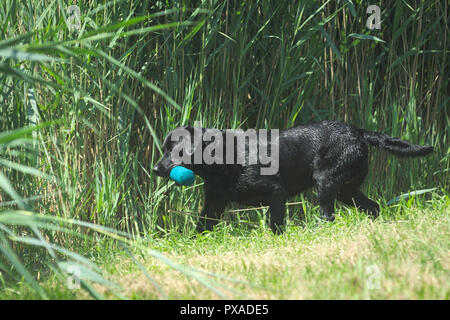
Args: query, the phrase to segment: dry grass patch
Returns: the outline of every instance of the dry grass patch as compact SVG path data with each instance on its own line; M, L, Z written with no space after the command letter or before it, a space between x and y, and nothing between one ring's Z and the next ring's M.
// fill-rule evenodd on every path
M275 236L265 231L255 232L242 236L222 234L223 230L216 231L207 238L194 238L174 245L173 239L165 246L162 242L160 250L167 258L185 267L197 270L194 277L175 270L157 259L145 255L139 255L140 261L154 280L164 290L164 295L160 294L152 282L127 257L120 260L120 272L116 272L112 279L123 287L127 297L155 299L167 297L171 299L214 299L223 298L242 299L431 299L449 299L450 286L449 261L449 213L446 207L441 211L413 211L403 220L382 219L375 221L368 219L351 220L310 227L292 229L280 236ZM207 285L201 283L196 277L200 277ZM350 216L344 218L355 219Z

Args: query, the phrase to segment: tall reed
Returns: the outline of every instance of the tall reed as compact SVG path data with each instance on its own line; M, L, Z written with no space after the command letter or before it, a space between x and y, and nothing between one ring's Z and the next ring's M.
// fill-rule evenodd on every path
M196 220L175 214L169 210L198 211L201 200L200 185L181 190L152 175L151 168L160 156L160 143L167 132L177 126L201 120L205 126L224 128L287 128L296 124L327 119L342 120L367 129L376 130L420 144L432 144L436 151L425 160L401 160L383 153L371 152L370 171L366 188L373 195L390 199L401 193L427 187L446 188L449 167L448 140L448 3L444 1L381 1L381 30L369 30L366 26L368 2L364 1L216 1L212 0L167 2L157 1L29 1L4 0L0 5L1 24L0 127L3 131L60 118L59 124L40 130L38 152L31 158L28 153L9 154L7 158L36 168L56 178L58 182L33 178L11 169L5 169L15 189L25 197L48 195L29 204L42 213L93 222L124 230L136 235L169 230L187 230ZM74 3L80 7L81 29L68 30L67 23L70 16L66 8ZM11 200L10 196L2 192L1 201Z

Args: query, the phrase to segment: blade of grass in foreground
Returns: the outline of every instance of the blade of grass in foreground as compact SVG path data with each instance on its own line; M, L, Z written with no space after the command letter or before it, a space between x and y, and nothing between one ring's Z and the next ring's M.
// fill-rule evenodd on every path
M408 198L412 196L418 195L431 192L437 190L437 188L429 188L431 189L426 189L418 190L407 193L401 195L396 197L397 198L392 199L387 202L387 205L390 205L398 202L402 199Z
M9 263L16 269L18 274L23 277L30 286L38 293L40 297L44 299L48 299L47 295L40 285L37 282L20 260L18 256L15 253L2 233L0 228L0 251L4 256Z
M224 277L209 272L205 272L181 265L169 259L160 253L136 242L122 232L117 232L116 230L91 223L58 217L36 214L26 211L7 211L0 214L0 227L10 224L15 226L19 225L24 226L37 226L41 229L46 229L51 226L56 224L57 228L49 228L50 230L54 229L64 231L60 224L62 223L68 225L81 226L106 236L112 240L116 240L130 248L134 248L147 253L171 268L197 281L223 299L229 298L221 289L233 291L242 296L246 296L237 291L206 277L202 276L201 273L205 273L210 277L235 282L239 282L228 277ZM115 284L106 280L98 272L99 268L87 259L75 253L56 245L47 243L35 238L25 237L20 237L9 235L10 240L53 249L73 259L73 261L57 262L58 270L64 272L70 265L76 265L81 271L82 279L97 283L110 289L115 292ZM8 261L18 268L21 275L36 289L40 287L12 250L7 247L3 248L0 244L0 251L5 251L8 255ZM88 291L95 298L103 298L97 294L90 292L94 289ZM5 229L6 228L0 228L0 237ZM143 268L138 262L138 267ZM46 297L45 292L41 297ZM79 237L84 237L81 233Z

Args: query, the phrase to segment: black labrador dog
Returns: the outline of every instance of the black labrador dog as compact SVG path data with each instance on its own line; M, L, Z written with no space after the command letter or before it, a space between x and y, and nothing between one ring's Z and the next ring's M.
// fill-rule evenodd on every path
M334 203L336 199L347 205L352 206L364 211L375 218L379 213L379 205L362 193L359 189L368 171L368 144L377 147L401 157L415 157L424 156L432 152L433 147L415 145L379 132L368 131L338 121L324 121L317 123L297 126L286 130L279 130L278 135L269 139L267 134L257 136L257 146L262 145L261 137L265 137L269 156L278 153L278 170L271 174L262 174L261 168L268 166L260 161L249 162L248 154L243 157L244 161L238 162L240 154L236 143L223 142L215 145L212 154L220 152L222 157L233 161L208 161L194 161L194 152L199 144L204 148L217 140L237 141L244 133L238 130L226 130L186 127L181 127L193 138L196 128L203 135L214 136L214 139L202 139L192 142L195 138L183 142L179 137L174 138L175 129L168 134L162 146L165 155L152 169L157 176L168 177L171 169L181 162L173 160L173 151L177 146L184 145L179 153L186 161L180 164L204 179L205 202L202 211L202 217L218 219L226 206L231 202L247 205L268 205L270 210L270 227L275 232L281 232L284 223L286 199L312 187L317 191L320 208L321 218L334 221ZM197 227L197 231L210 230L218 222L202 218ZM241 139L245 146L244 150L248 153L250 139Z

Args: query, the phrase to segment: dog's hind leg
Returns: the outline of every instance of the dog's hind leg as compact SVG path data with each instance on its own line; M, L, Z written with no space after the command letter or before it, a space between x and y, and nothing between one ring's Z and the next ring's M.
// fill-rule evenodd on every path
M363 144L353 143L349 143L346 141L340 141L340 147L330 151L323 152L314 164L315 168L313 175L314 184L318 193L320 207L321 217L331 221L334 221L334 203L341 191L349 188L349 183L352 187L351 190L356 190L362 182L367 172L367 146ZM372 201L368 199L363 195L361 197L358 193L357 201L361 203L363 207L373 210Z
M329 221L333 221L335 220L334 211L334 204L336 197L336 196L335 192L333 188L320 188L319 187L318 192L320 211L321 218L325 219Z
M343 190L338 194L337 199L347 205L352 206L364 211L370 215L375 219L379 214L380 209L378 204L374 201L370 199L359 190L353 190L351 191L347 190Z
M320 210L320 217L329 221L334 221L334 203L337 194L336 183L333 183L326 171L316 172L313 175L315 185L318 195Z

